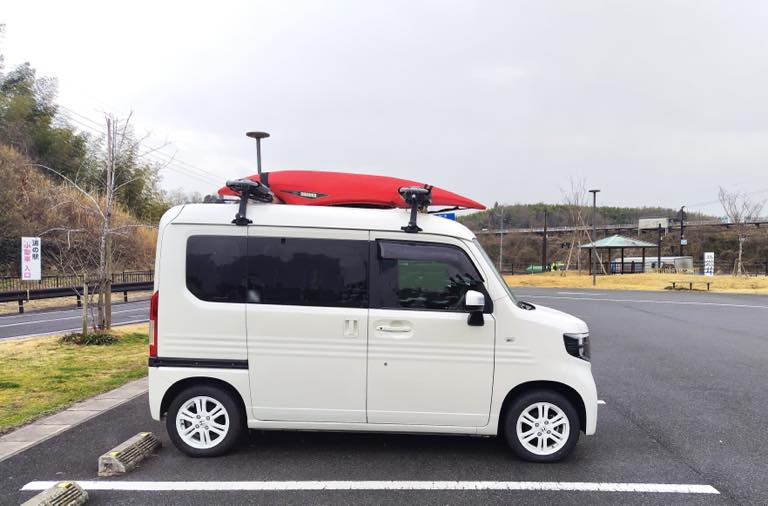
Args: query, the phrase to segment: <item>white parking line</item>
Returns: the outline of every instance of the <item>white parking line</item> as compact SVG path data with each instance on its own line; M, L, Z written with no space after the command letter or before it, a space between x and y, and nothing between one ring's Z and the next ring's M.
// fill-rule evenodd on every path
M709 485L693 484L637 483L558 482L479 481L76 481L84 490L101 491L303 491L351 491L366 490L370 491L393 490L510 490L555 491L610 492L708 494L719 494L718 490ZM26 491L44 490L56 484L56 481L33 481L25 485L21 490Z
M607 403L603 400L598 400L597 403L599 405L604 405Z
M727 303L704 302L686 301L673 301L642 299L620 299L608 298L586 297L553 296L543 295L527 295L526 297L534 298L553 299L582 300L609 302L634 303L666 304L681 305L719 306L728 307L745 308L768 309L768 306L760 305L735 304Z

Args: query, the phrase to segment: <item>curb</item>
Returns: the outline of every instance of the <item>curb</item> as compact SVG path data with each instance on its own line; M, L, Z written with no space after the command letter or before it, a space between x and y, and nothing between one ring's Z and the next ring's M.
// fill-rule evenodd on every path
M20 453L40 443L87 421L103 413L129 401L145 393L148 389L148 382L147 377L127 383L120 387L77 403L64 410L52 415L45 417L0 437L0 462Z

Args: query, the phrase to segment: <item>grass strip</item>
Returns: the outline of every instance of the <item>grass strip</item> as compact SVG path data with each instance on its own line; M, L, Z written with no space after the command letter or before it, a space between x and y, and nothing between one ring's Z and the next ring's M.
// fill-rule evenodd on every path
M19 340L5 340L0 343L0 435L46 414L61 410L77 402L117 387L129 381L147 376L147 324L139 324L113 328L113 333L119 336L118 342L110 345L88 346L58 343L61 336L57 335Z
M724 275L709 276L672 274L646 273L630 274L598 275L596 288L601 289L632 290L662 291L671 285L672 281L712 282L711 291L717 293L768 294L768 277L764 276L751 277ZM514 275L508 275L504 277L507 283L511 287L574 288L592 288L592 276L585 273L580 275L575 272L569 272L565 275L558 271L545 273ZM699 283L693 285L696 290L706 290L706 286ZM689 285L683 285L687 289Z

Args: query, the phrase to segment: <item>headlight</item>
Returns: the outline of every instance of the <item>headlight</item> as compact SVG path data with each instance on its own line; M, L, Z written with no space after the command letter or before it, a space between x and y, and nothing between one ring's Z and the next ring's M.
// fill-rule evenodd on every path
M575 357L588 361L590 361L590 354L589 333L567 333L563 335L566 352Z

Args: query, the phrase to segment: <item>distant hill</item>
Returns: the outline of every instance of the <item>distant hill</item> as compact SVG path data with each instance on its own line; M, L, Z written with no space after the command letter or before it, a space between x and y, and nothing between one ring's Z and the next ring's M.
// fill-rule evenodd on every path
M574 225L568 207L562 204L551 204L537 203L535 204L518 204L499 206L483 211L460 217L459 221L469 228L475 230L480 230L484 228L495 229L500 228L500 220L503 215L503 228L521 228L542 227L544 220L544 209L548 212L547 221L549 226L554 227ZM636 223L639 218L663 218L678 219L680 210L658 207L597 207L597 224L617 224ZM686 212L687 221L708 220L718 219L716 217L693 212ZM586 207L582 209L582 215L587 224L591 224L592 208Z

